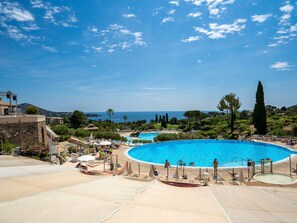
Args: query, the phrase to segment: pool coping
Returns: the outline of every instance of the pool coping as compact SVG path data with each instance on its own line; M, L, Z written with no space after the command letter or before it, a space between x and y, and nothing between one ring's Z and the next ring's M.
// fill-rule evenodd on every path
M240 140L231 140L213 139L200 139L203 140L208 140L219 141L217 140L225 141L236 142L234 141L241 142L265 144L273 145L278 147L282 147L282 148L293 152L296 154L291 154L291 156L292 158L296 156L297 156L297 151L287 147L280 145L268 142L251 140L252 141L244 140L246 141ZM142 146L143 145L139 145L130 148L125 151L125 156L134 161L151 165L162 166L164 166L164 164L148 162L136 159L130 156L128 153L130 150L136 147ZM169 165L172 167L181 167L193 169L198 168L209 169L213 169L213 166L207 167L209 166L185 166L173 165ZM218 169L227 169L238 168L236 169L249 168L246 166L233 166L225 167L219 166ZM273 161L274 164L278 164L286 161L290 158L288 157L277 161ZM173 140L165 141L165 142L184 141L201 140L199 139L187 139L185 140ZM156 142L158 143L151 143L153 144L162 143L164 142ZM260 164L255 165L258 167L262 165ZM268 163L265 163L265 165L268 165Z

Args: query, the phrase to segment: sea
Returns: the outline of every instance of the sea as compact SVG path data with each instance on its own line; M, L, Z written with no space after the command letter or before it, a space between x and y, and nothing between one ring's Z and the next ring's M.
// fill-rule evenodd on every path
M114 112L114 115L111 116L111 120L116 123L125 122L123 118L125 116L127 116L127 122L139 121L140 120L146 120L148 124L151 120L155 120L156 113L158 116L165 116L166 113L168 113L169 121L172 117L176 117L178 120L186 118L182 115L186 112L184 111L144 111L142 112ZM105 112L85 112L85 114L95 114L99 116L95 117L89 117L90 120L99 120L104 121L108 119L109 121L109 115Z

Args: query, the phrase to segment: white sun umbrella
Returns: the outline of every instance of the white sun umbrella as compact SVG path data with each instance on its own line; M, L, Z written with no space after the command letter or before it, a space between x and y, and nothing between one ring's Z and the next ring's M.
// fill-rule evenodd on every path
M174 175L173 176L174 179L178 180L179 178L179 173L178 166L176 166L176 170Z
M90 155L84 155L80 157L79 156L78 161L83 162L94 161L95 159L95 157Z
M112 144L110 141L101 141L99 144L99 145L104 146L108 146Z
M149 177L154 177L153 165L152 167L152 165L150 166Z
M243 174L243 172L241 168L240 174L238 179L241 185L243 185L241 184L245 182L245 180Z

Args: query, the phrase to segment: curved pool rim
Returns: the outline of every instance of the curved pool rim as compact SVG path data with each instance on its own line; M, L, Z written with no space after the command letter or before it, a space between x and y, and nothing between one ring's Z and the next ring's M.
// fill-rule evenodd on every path
M291 157L297 156L297 151L296 151L292 149L281 145L275 144L268 142L257 141L239 140L230 140L212 139L190 139L185 140L172 140L163 142L153 143L151 144L159 144L171 142L178 142L197 141L203 140L216 141L235 142L243 142L261 144L266 144L282 148L290 151L294 153L290 155L292 156ZM130 159L140 163L144 163L146 164L160 166L164 166L164 164L149 162L137 159L133 157L132 157L128 154L130 150L135 149L133 148L141 147L142 145L140 146L135 146L128 149L124 154ZM244 168L248 168L245 166L219 166L218 169L225 169L240 168L238 169ZM213 169L213 167L205 166L184 166L186 168L195 169L201 168L206 169ZM289 158L287 157L285 158L277 161L273 161L273 164L276 164L284 162L288 160ZM176 167L178 165L171 164L170 166L172 167ZM262 164L256 164L257 168L258 167Z
M271 173L259 173L252 177L256 180L256 181L268 184L281 185L291 185L297 183L297 181L296 177L290 176L285 174ZM292 182L287 183L283 183L270 181L265 181L258 178L265 175L269 175L280 176L292 179Z

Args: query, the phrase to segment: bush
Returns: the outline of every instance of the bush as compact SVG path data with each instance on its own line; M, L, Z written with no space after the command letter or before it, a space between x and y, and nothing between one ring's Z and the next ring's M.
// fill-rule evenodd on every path
M57 134L60 135L68 135L69 133L69 128L65 125L57 125L50 128Z
M207 131L203 134L209 137L211 139L216 139L218 136L218 132L217 132L214 130L211 130Z
M44 145L39 144L35 144L33 145L29 145L23 146L21 151L21 155L30 157L39 159L43 159L48 156L48 149L43 146Z
M159 141L164 141L177 140L179 139L178 135L173 133L162 133L158 135L154 138L154 141L158 142Z
M70 137L70 135L60 135L59 142L61 142L68 141L68 140Z
M134 143L152 143L152 140L143 140L135 139L131 142Z
M77 149L72 146L71 145L68 149L68 153L72 154L70 153L76 153L77 150L75 150Z
M80 128L79 128L75 130L74 135L77 137L88 137L90 134L91 133L87 130Z
M274 129L270 132L269 133L269 134L279 136L287 136L287 132L280 127L278 127Z
M134 132L130 134L130 137L139 137L140 132Z
M3 144L2 151L4 154L12 154L13 151L16 146L17 148L17 145L6 142L6 143Z
M227 139L238 139L238 134L234 133L229 133L231 134L226 134L225 137Z
M293 124L295 125L292 125L292 134L293 136L297 136L297 124Z

